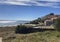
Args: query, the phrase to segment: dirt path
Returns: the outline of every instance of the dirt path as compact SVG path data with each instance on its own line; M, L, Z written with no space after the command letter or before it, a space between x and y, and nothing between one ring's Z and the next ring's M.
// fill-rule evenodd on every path
M2 37L0 37L0 42L2 42Z

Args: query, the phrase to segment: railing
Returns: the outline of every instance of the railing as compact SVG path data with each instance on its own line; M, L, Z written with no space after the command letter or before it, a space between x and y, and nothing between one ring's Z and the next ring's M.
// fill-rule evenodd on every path
M54 27L52 26L37 26L32 28L36 28L47 29L54 29Z

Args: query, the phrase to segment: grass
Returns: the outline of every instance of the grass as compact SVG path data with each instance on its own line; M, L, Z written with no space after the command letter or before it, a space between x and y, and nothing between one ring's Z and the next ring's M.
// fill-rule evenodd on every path
M60 32L53 30L49 30L41 32L37 32L25 34L16 34L15 31L15 27L13 28L0 28L0 36L4 37L3 38L3 42L60 42Z
M13 39L11 38L6 40L6 42L60 42L60 32L56 31L46 31L44 32L39 32L27 34L15 34L15 37L17 37Z

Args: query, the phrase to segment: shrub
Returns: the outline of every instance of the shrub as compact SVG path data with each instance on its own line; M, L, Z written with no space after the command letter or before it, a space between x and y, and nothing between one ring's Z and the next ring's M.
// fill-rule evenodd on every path
M16 28L15 32L18 33L24 33L27 27L23 25L18 25Z
M40 18L36 19L32 21L30 21L30 24L39 24L37 23L42 22L44 21Z
M56 30L60 31L60 18L58 18L55 22L54 26Z

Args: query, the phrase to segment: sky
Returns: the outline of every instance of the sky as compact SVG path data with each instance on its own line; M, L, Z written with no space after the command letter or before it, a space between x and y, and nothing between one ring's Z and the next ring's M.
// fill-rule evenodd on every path
M42 17L48 14L53 13L60 15L60 0L0 0L0 20L29 20L29 21L39 18L37 17Z

